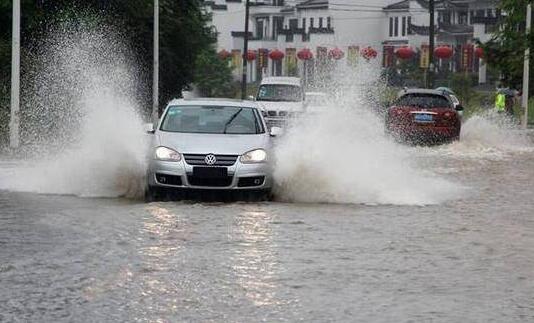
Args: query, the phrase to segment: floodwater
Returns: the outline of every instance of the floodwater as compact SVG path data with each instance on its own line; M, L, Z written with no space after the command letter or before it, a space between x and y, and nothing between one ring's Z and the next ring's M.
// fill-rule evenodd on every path
M0 321L5 322L285 322L526 322L534 319L534 151L528 146L499 146L469 134L477 125L466 126L464 142L442 147L411 148L415 166L462 187L461 196L430 205L283 203L214 203L162 202L146 204L136 199L95 198L15 192L5 187L0 193ZM18 163L6 161L0 164L0 174L9 173Z
M474 116L465 121L460 142L441 147L412 148L399 145L384 137L383 120L372 113L374 88L362 88L350 82L369 84L379 80L381 67L363 62L354 71L341 66L339 99L325 113L295 125L277 144L275 173L277 201L265 203L218 203L162 202L146 204L141 201L146 165L146 140L136 99L140 68L119 35L105 25L82 27L76 22L60 27L50 40L43 40L30 78L35 89L30 89L22 122L27 144L24 158L0 155L0 322L478 322L534 322L534 145L532 137L495 123L487 116Z

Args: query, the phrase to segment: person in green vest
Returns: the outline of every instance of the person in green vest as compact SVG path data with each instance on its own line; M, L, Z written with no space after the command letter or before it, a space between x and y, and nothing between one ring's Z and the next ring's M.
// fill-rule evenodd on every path
M504 93L500 90L498 90L495 99L495 110L500 113L505 112L506 108L506 97Z

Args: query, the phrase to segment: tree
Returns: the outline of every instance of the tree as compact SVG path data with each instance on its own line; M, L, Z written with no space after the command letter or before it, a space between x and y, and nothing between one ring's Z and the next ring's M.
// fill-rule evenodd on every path
M533 0L502 0L499 5L503 15L496 31L488 42L482 45L487 63L501 71L504 82L509 86L518 87L522 82L522 78L524 58L523 54L527 46L534 49L534 33L530 33L528 38L526 34L526 9L528 3L533 3ZM531 58L531 70L534 66L534 62ZM531 88L531 94L534 94L534 88ZM534 50L530 52L533 54Z
M232 97L235 95L232 80L231 68L228 63L228 59L221 59L212 47L204 50L196 57L195 64L196 67L194 77L194 82L200 95L210 97Z
M57 17L69 10L75 12L95 12L107 21L121 27L130 44L132 44L140 61L140 68L144 69L149 85L152 65L153 27L153 0L22 0L21 7L22 16L21 29L22 37L21 48L23 52L28 47L54 24ZM169 99L180 96L182 89L187 88L193 79L195 67L195 58L204 50L211 47L216 42L216 33L209 25L210 15L205 12L201 0L160 0L160 103L165 104ZM0 82L8 82L10 67L10 56L12 0L0 0ZM149 108L150 97L148 96L146 101ZM23 64L22 73L26 70Z

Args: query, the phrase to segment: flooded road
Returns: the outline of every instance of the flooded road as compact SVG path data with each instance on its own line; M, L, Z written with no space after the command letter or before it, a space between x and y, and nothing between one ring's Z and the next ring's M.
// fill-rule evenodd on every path
M0 322L175 322L179 321L216 322L290 321L319 322L452 322L525 322L534 320L534 156L532 150L507 152L497 149L480 149L464 145L438 148L416 148L418 166L465 187L461 197L435 205L413 206L349 204L245 203L222 204L210 203L166 202L146 204L136 200L92 198L0 191ZM0 169L4 172L12 164L4 163Z

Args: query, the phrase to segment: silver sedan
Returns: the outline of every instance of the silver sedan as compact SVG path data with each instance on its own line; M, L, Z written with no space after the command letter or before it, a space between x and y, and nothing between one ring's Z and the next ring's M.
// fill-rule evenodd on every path
M153 135L147 178L146 200L155 200L164 192L190 190L229 190L241 192L252 192L262 198L269 195L272 187L271 156L271 135L268 131L261 113L253 102L228 100L204 99L191 99L187 100L174 100L169 103Z

